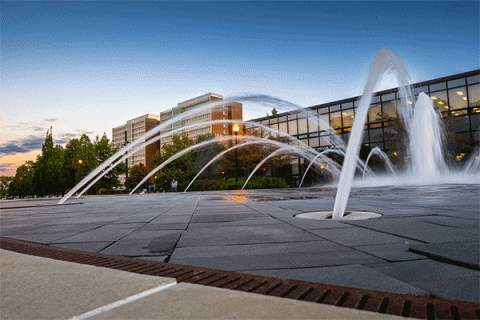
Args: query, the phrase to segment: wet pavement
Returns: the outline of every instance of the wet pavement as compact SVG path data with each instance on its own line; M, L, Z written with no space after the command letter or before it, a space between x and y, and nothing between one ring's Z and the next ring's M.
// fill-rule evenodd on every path
M480 198L478 185L448 185L450 186L353 189L347 208L348 211L368 211L382 214L381 218L355 221L311 220L295 218L297 214L314 211L327 211L333 209L335 190L324 188L213 192L165 193L125 196L99 196L68 200L65 205L56 205L56 200L0 201L1 236L14 239L85 251L102 253L254 274L301 280L388 292L440 297L453 300L479 302L479 210Z

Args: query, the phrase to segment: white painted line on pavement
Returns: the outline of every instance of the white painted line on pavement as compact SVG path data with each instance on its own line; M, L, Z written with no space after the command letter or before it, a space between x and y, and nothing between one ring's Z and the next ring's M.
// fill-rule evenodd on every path
M85 313L78 316L74 316L68 320L79 320L86 319L93 316L97 315L115 308L126 304L140 299L150 295L167 289L178 284L175 282L168 284L164 285L142 292L120 300L104 306L98 308Z

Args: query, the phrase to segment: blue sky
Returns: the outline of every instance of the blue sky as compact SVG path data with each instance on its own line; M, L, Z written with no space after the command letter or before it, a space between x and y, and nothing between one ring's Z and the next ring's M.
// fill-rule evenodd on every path
M0 114L1 127L7 128L0 133L0 174L13 174L16 167L27 159L34 159L49 127L53 125L54 139L59 144L86 133L93 137L104 132L111 138L111 128L123 124L126 120L148 113L158 114L182 101L210 92L221 94L225 97L251 93L267 94L304 106L310 106L361 94L366 81L368 66L383 44L403 58L414 83L479 68L479 8L476 2L391 1L281 2L212 1L208 2L149 2L77 1L43 2L3 1L1 5L1 64L2 96ZM252 110L245 106L244 118L264 116L269 110ZM382 89L396 84L382 83Z

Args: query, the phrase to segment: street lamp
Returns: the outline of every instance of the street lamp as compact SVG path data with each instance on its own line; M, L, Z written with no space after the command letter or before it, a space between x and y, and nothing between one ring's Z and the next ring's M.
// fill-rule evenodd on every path
M235 152L235 189L237 188L238 180L238 151L236 147ZM235 147L237 144L237 136L240 129L239 125L236 122L233 126L233 131L235 135Z

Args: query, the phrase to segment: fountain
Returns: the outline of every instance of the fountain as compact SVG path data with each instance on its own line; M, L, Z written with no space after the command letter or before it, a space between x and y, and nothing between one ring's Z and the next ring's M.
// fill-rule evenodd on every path
M330 174L339 179L333 212L309 213L302 216L311 219L319 219L319 217L332 216L332 219L343 219L351 188L355 183L354 178L357 168L363 169L362 185L368 185L366 174L369 169L367 165L372 155L380 155L393 176L386 179L375 178L375 185L400 184L399 180L411 182L415 180L414 184L424 184L425 181L438 182L439 178L451 175L446 165L443 155L444 138L442 123L439 113L434 109L432 100L424 93L420 93L413 107L409 86L409 76L402 58L383 46L370 65L368 78L356 113L347 148L342 140L335 133L332 138L334 148L318 152L302 142L283 132L255 123L243 122L263 129L269 133L287 137L290 141L286 143L249 136L241 136L246 141L230 148L217 155L205 165L190 183L185 192L200 174L210 165L228 152L247 145L256 143L272 145L278 149L262 160L248 178L245 185L258 168L270 158L284 153L294 153L310 161L300 185L302 185L306 174L312 165L321 165L328 162L327 168ZM405 174L395 180L396 173L387 156L378 148L374 148L364 164L358 156L363 135L364 125L376 86L387 72L394 72L400 84L399 91L401 98L396 110L404 123L408 137L408 166ZM162 131L178 121L201 113L206 109L234 101L259 103L266 108L274 108L287 112L296 112L301 108L292 103L264 95L237 96L221 101L206 103L179 115L159 125L120 150L88 175L58 202L61 204L91 180L89 185L80 192L79 196L95 183L105 174L132 154L140 150L147 145L173 134L198 126L216 123L231 123L236 122L231 120L218 120L199 123L173 130L167 133L158 134ZM169 163L190 151L208 144L230 140L234 136L222 136L193 146L181 151L150 172L131 192L136 190L155 173ZM469 174L478 172L479 165L479 152L477 149L465 166L465 172ZM308 122L313 122L323 129L335 132L328 124L323 123L315 113L307 109L300 109L307 114ZM342 167L327 157L328 152L345 155ZM379 215L361 213L362 218L376 217ZM350 215L347 219L355 219L355 215ZM292 145L293 141L297 146Z

